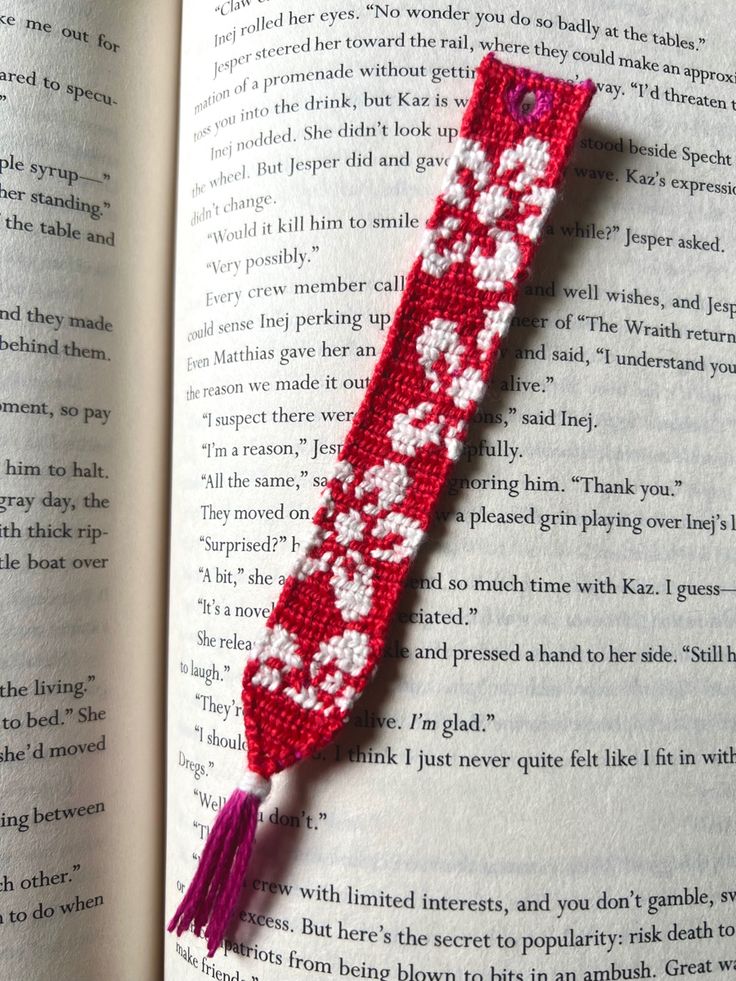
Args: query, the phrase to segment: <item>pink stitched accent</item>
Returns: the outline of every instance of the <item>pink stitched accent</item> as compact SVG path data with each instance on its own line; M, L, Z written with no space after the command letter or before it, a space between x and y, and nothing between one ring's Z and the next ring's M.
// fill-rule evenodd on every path
M507 92L505 100L507 108L515 120L520 123L531 122L544 117L552 110L552 96L548 91L541 89L537 90L530 87L523 82L510 88ZM524 107L524 101L527 96L533 96L534 104L526 111Z

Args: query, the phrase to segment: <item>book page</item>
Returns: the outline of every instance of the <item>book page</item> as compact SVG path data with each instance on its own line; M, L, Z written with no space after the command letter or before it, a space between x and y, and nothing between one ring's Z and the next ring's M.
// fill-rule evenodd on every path
M169 312L179 15L176 3L38 3L4 5L0 15L0 270L0 422L3 431L0 458L0 614L2 658L0 677L0 976L8 980L143 981L161 976L162 709L164 658Z
M212 12L184 4L175 364L167 907L172 914L214 819L239 777L244 751L239 675L309 528L309 520L376 360L447 166L477 64L486 53L575 81L592 76L598 88L495 375L409 580L377 676L334 745L279 777L263 809L252 862L227 939L212 961L193 934L167 938L166 978L258 979L363 978L414 981L545 981L728 974L734 966L733 749L732 705L735 500L730 472L736 374L733 285L734 86L722 4L697 9L681 4L567 4L393 3L222 3Z

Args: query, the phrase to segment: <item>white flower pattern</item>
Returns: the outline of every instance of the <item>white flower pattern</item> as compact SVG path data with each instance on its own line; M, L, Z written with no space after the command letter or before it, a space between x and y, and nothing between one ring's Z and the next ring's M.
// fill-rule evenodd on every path
M346 622L354 622L368 615L372 607L374 591L373 581L375 570L367 560L369 556L377 562L398 563L411 556L418 546L423 533L418 521L392 509L402 503L411 482L405 464L388 460L367 470L358 484L352 468L349 474L341 464L338 479L344 494L352 488L352 499L335 515L333 491L328 483L323 499L325 517L332 527L321 526L321 535L313 537L294 575L300 579L331 570L330 581L337 608Z
M365 681L371 659L370 617L375 611L375 589L386 564L397 566L412 558L423 536L420 521L400 509L413 489L415 461L422 452L441 447L451 461L458 458L465 438L468 414L483 396L485 382L482 368L509 327L513 305L499 299L484 314L485 320L468 345L458 321L436 316L423 327L415 344L418 363L426 378L422 401L396 412L386 433L393 456L363 471L347 459L340 460L325 490L310 539L299 558L291 577L297 582L324 575L345 628L318 644L315 650L304 650L297 634L278 623L268 628L251 659L250 685L285 695L304 710L346 716ZM536 183L544 178L551 158L547 143L530 136L501 153L495 173L479 141L460 139L452 156L442 193L443 204L433 227L427 230L420 252L422 272L439 279L460 263L469 263L476 288L491 297L514 287L528 242L537 240L554 197L553 189Z

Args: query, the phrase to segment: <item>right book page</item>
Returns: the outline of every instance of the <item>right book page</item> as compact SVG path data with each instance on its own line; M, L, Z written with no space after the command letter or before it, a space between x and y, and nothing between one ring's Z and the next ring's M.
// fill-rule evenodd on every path
M172 913L207 829L239 774L243 750L238 677L294 558L376 358L442 180L477 63L487 52L549 74L598 85L496 373L409 580L378 674L335 744L273 782L235 922L213 963L192 934L167 940L167 978L305 979L316 976L409 981L574 981L721 974L735 970L734 745L733 709L736 506L731 475L736 376L736 288L732 285L736 95L727 25L731 8L652 2L645 12L630 4L357 3L184 5L173 459L168 913Z

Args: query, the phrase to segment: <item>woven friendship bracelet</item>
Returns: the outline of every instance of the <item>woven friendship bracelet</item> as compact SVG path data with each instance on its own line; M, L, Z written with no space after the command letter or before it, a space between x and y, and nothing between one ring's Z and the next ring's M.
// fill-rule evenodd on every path
M248 757L246 773L213 824L193 880L168 929L205 931L210 957L219 946L240 893L257 823L259 806L270 790L270 777L326 745L342 726L382 655L385 634L409 566L430 521L448 471L461 452L469 420L481 400L513 311L520 279L525 275L594 87L590 81L577 85L502 64L489 55L481 64L444 183L379 360L316 513L311 538L287 580L257 648L246 664L242 686Z

